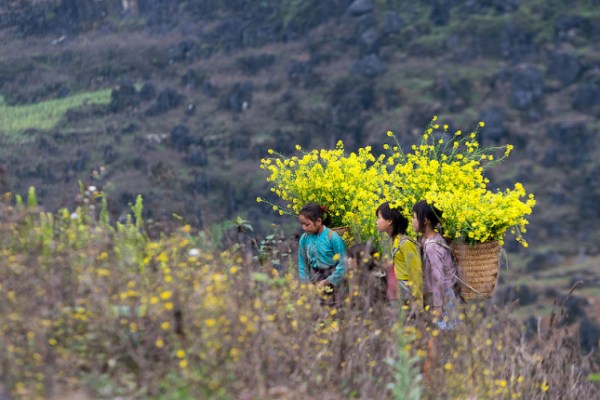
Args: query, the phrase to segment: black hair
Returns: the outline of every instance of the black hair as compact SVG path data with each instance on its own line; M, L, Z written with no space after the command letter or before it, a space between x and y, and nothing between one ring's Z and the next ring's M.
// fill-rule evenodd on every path
M423 230L425 225L425 220L430 220L432 228L436 228L440 221L442 213L439 209L432 205L428 204L426 200L421 200L416 203L413 207L413 211L416 215L419 225L420 229Z
M303 206L299 212L299 215L302 215L311 221L315 222L319 219L321 219L324 225L328 225L330 220L329 215L325 207L318 204L314 202L309 202Z
M374 246L369 242L364 243L358 243L354 245L347 249L347 256L356 260L357 266L360 270L365 267L369 270L372 270L378 266L375 260L375 255L377 252Z
M381 213L381 216L386 220L392 220L392 232L391 236L394 237L398 234L406 234L408 226L408 219L402 215L400 211L389 206L389 202L383 202L376 210L375 214Z

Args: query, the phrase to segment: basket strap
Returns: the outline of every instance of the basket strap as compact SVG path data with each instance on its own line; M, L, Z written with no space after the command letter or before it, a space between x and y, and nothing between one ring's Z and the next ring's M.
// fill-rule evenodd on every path
M408 240L409 241L413 243L419 248L422 246L414 239L405 235L403 235L400 240L399 243L399 245L403 243ZM437 241L436 242L437 244Z
M505 248L503 247L501 247L500 253L504 258L506 262L506 268L508 271L509 267L509 264L508 255Z
M439 240L427 240L429 241L424 241L422 245L423 249L425 249L426 248L428 244L433 243L437 244L450 251L454 255L453 249L444 242Z
M482 293L477 290L461 279L458 275L459 274L454 274L457 280L464 285L470 289L474 292L480 295L484 295Z

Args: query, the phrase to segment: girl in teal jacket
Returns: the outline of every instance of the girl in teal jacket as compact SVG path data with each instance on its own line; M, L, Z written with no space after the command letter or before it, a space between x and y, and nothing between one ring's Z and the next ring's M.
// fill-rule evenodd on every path
M329 228L324 223L327 217L325 208L312 202L307 204L299 211L299 221L305 233L301 236L299 243L298 256L299 277L301 282L311 282L321 287L330 285L334 287L340 284L346 272L346 246L341 236Z

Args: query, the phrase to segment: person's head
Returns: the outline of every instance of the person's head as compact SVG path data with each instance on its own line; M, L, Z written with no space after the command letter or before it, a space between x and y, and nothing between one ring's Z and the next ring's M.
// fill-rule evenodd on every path
M365 243L359 243L352 246L347 249L347 262L349 269L358 270L373 270L377 266L376 259L376 254L377 252L375 248L369 241Z
M413 222L412 220L413 227L416 232L424 233L428 230L435 230L440 221L441 216L442 212L434 206L429 204L425 200L421 200L413 205Z
M308 234L321 233L323 226L327 223L328 217L325 207L313 202L309 202L303 206L299 213L299 220L303 230Z
M399 210L390 207L388 202L384 202L376 209L377 223L377 227L378 231L388 233L392 238L399 234L405 234L408 226L408 219L401 214Z

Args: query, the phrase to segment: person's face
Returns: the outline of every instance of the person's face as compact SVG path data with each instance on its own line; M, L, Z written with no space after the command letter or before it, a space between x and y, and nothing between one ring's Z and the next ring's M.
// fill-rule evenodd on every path
M306 233L311 234L318 233L322 225L322 221L319 217L316 221L312 221L303 215L299 215L299 220L302 228Z
M413 212L413 217L412 222L413 230L414 228L415 232L419 232L421 231L420 228L421 228L417 216L416 212Z
M378 231L381 232L391 233L392 231L392 222L393 221L384 219L380 212L378 212L377 215L377 219L376 223Z

